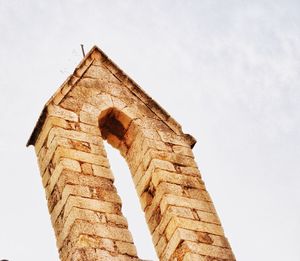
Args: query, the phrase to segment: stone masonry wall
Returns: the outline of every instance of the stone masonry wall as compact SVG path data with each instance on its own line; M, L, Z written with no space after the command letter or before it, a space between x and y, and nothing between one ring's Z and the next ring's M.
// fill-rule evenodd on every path
M104 140L120 151L128 164L154 244L159 260L211 260L223 261L235 260L210 197L202 180L191 149L191 138L182 132L180 126L148 97L102 53L95 48L85 59L70 78L46 105L34 143L52 222L55 231L60 257L62 261L131 260L139 260L126 220L121 211L121 201L113 184L114 180L103 144Z

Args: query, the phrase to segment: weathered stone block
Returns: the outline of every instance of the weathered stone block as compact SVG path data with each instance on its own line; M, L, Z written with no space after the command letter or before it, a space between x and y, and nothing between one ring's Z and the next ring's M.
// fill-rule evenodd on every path
M166 236L169 241L171 237L177 228L183 228L195 231L204 232L217 235L224 236L224 233L222 227L218 225L189 219L178 217L173 217L169 223L166 229Z
M214 209L212 207L211 203L204 201L197 200L189 198L172 195L169 194L164 196L160 204L163 213L169 205L173 205L175 206L191 208L195 209L209 212L214 213Z
M217 258L229 260L235 260L234 256L232 253L231 249L226 248L222 248L210 245L199 243L197 243L186 241L182 243L184 244L183 245L190 249L191 252L194 253L214 258Z
M59 106L54 105L50 104L48 106L48 114L52 116L63 118L63 119L71 121L78 122L78 115L72 111L68 110L65 109Z
M105 157L98 155L90 153L88 153L72 149L67 149L62 147L58 147L52 160L55 165L58 163L61 158L68 158L76 160L83 162L89 163L106 167L110 166L108 161Z

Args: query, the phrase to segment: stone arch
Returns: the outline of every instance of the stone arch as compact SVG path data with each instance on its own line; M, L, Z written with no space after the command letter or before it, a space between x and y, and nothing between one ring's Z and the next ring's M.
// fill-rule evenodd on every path
M205 188L200 178L196 163L194 161L192 152L189 143L187 143L183 135L177 135L167 126L150 112L145 111L141 112L136 109L136 104L124 104L120 99L106 95L99 95L101 103L94 105L83 103L81 115L85 112L85 117L90 119L90 123L98 121L101 137L114 147L119 150L127 162L130 169L137 192L140 197L140 201L145 214L150 231L153 235L153 243L156 248L158 256L162 259L167 260L171 258L181 241L180 237L173 240L167 249L168 240L164 232L168 223L174 218L182 215L181 211L185 212L189 212L188 206L190 198L195 201L199 199L203 200L198 207L203 210L214 212L213 208L205 191L199 191ZM173 198L176 202L169 204L167 198ZM190 196L191 191L195 192L199 190L197 195ZM165 199L165 206L161 207L162 200ZM190 212L189 218L192 218L192 212ZM180 200L186 200L187 202L180 202ZM161 222L162 226L158 227Z
M114 186L114 177L111 171L103 144L103 140L107 140L111 145L119 150L127 162L141 203L159 260L204 260L208 258L222 260L235 260L211 200L206 190L192 152L195 140L182 132L180 125L146 94L98 49L94 48L81 63L72 76L57 92L46 105L28 144L34 144L46 193L51 220L55 231L61 260L83 261L98 260L139 260L126 221L121 210L121 201Z

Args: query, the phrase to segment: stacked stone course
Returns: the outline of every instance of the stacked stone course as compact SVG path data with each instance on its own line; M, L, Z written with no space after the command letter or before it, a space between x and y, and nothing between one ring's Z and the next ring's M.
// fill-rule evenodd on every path
M211 260L224 261L235 260L211 200L206 190L193 156L192 148L196 141L191 136L183 133L179 124L173 119L136 84L127 76L98 48L94 47L76 69L73 75L66 81L45 106L28 144L34 144L52 223L55 231L60 257L63 261L130 260L139 260L127 222L121 211L121 200L114 185L114 179L103 144L104 140L120 151L128 164L154 244L159 260Z

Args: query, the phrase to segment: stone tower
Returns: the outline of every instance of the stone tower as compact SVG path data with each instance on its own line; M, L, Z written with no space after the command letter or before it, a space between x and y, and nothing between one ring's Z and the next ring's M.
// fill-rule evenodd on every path
M98 48L94 47L85 57L73 73L63 84L45 105L27 145L34 145L45 191L52 223L55 231L60 258L64 261L129 260L139 260L127 222L121 211L121 200L114 186L114 179L103 144L105 140L120 152L127 161L153 241L159 260L210 260L227 261L235 259L224 233L215 209L202 180L191 150L196 142L192 136L182 132L181 126Z

